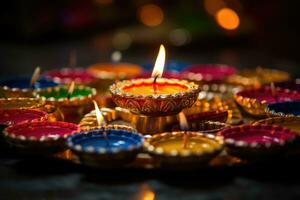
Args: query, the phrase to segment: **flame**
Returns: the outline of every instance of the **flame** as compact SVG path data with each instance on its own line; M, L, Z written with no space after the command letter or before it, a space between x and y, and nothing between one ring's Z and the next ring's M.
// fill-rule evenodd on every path
M151 76L154 77L162 77L163 72L165 63L165 59L166 55L165 49L163 45L160 45L160 47L158 55L153 69L152 74Z
M68 91L68 96L71 96L73 94L75 87L75 83L73 80L69 86Z
M40 75L40 67L36 67L32 75L30 83L31 86L34 86Z
M189 127L186 116L185 115L183 112L180 112L179 115L179 120L180 128L182 131L186 131L190 128Z
M103 115L98 106L97 102L94 100L93 101L95 109L97 122L98 126L102 126L100 125L105 124L105 120Z

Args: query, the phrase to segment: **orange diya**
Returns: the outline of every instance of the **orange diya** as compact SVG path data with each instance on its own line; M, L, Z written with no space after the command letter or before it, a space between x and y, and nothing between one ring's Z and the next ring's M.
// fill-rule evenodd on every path
M152 78L145 79L141 79L127 80L113 84L110 89L114 102L120 107L129 109L133 113L137 114L141 114L149 116L163 116L175 114L179 113L183 108L189 107L193 105L196 100L200 90L199 86L197 84L183 80L173 79L161 78L163 71L165 59L165 49L161 44L159 52L152 74Z

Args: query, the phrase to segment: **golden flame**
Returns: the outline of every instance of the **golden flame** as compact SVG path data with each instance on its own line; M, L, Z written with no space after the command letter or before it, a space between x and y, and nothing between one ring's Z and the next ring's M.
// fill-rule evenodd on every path
M39 79L40 73L40 67L36 67L32 75L30 83L31 86L35 85L36 81Z
M160 45L160 47L158 55L153 69L152 74L151 76L154 77L162 77L163 72L165 63L165 59L166 55L165 49L163 45Z
M68 96L71 96L73 94L75 87L75 83L73 80L69 86L68 91Z
M105 124L105 120L103 115L98 106L97 102L94 100L93 101L95 109L97 122L98 126L100 126L104 124Z
M180 128L182 131L186 131L190 128L189 127L186 116L185 115L183 112L180 112L179 115L179 120Z

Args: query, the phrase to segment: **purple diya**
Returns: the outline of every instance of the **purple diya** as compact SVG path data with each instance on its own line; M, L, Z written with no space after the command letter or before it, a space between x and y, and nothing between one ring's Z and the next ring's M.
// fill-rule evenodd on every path
M183 77L189 80L195 81L198 82L210 82L221 81L236 73L236 69L234 67L226 65L218 64L196 64L198 65L193 65L186 68L183 72Z
M33 91L36 89L44 89L54 87L58 85L58 84L52 81L41 78L37 80L33 86L30 85L31 81L31 77L29 76L20 76L18 77L13 77L5 80L1 80L0 83L0 89L1 91L0 96L2 96L6 98L11 97L32 97L33 95Z
M277 88L272 91L272 89L268 87L263 87L265 88L243 90L235 94L235 99L238 104L243 107L244 110L250 114L257 116L265 116L266 114L266 105L269 104L277 102L284 102L289 101L300 100L300 94L296 91L282 90L284 89Z
M248 159L259 159L272 158L269 156L274 156L282 154L286 152L297 139L297 133L289 129L282 127L278 126L266 125L243 125L236 127L232 127L219 132L218 135L223 136L227 149L228 153L241 158Z
M143 136L135 132L120 129L116 126L103 126L99 129L83 132L72 136L67 139L67 144L70 149L77 155L82 163L88 166L100 168L117 168L126 165L135 160L137 154L141 151L142 147L144 141Z
M32 122L25 122L19 123L9 127L4 130L4 135L9 144L13 147L18 151L22 153L41 154L49 154L63 150L65 147L65 141L66 137L74 134L79 131L79 126L73 123L61 122L37 121Z
M86 70L82 68L64 68L62 69L56 69L48 71L43 74L46 79L51 80L52 80L57 83L62 84L70 84L73 80L76 84L80 84L87 85L94 81L95 81L95 77Z

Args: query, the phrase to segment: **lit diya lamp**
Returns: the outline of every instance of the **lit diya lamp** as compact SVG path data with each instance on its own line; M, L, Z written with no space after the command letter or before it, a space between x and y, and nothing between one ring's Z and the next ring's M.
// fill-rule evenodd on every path
M255 79L259 81L262 84L267 84L273 82L277 82L286 81L290 79L290 74L284 71L273 69L263 68L259 66L254 69L249 69L240 71L239 74L239 75L255 80Z
M96 94L96 89L81 85L77 85L73 82L68 86L61 86L57 87L49 88L45 90L38 90L36 94L37 97L45 98L46 103L59 107L64 115L64 120L71 122L79 122L83 115L89 112L92 108L92 101Z
M0 109L33 109L37 110L44 111L47 113L47 120L50 121L58 121L63 120L64 117L60 109L52 105L46 104L45 100L42 98L19 97L18 97L14 98L0 98Z
M258 89L251 89L243 90L235 94L235 99L238 104L243 107L243 109L247 112L252 115L259 116L265 116L266 114L266 106L269 104L279 102L284 102L289 101L300 100L300 94L296 91L282 90L284 89L276 88L273 86L275 85L271 83L271 87L265 87Z
M144 79L139 79L127 80L115 83L110 87L110 91L113 99L116 104L120 107L129 109L132 113L137 114L142 114L148 116L163 116L177 114L184 108L192 106L196 100L200 90L199 86L197 84L183 80L161 78L163 71L164 64L165 58L165 48L161 45L155 64L152 75L152 78Z
M267 105L266 110L267 114L271 116L277 116L284 117L295 116L300 117L300 101L290 101L286 102L274 103Z
M197 82L216 82L223 81L230 76L234 75L236 73L236 69L234 67L226 65L220 64L197 64L187 67L183 72L183 77L184 77L189 80Z
M180 119L181 131L175 132L168 132L154 135L146 140L145 145L144 145L147 152L158 162L161 167L174 168L196 168L204 165L208 163L212 158L216 156L222 151L223 147L223 141L221 137L210 134L205 134L198 132L186 131L188 128L188 124L186 119L183 113L179 114Z
M33 95L33 91L36 89L41 89L54 87L58 85L58 84L52 81L47 80L43 78L39 78L40 76L40 69L41 68L37 67L34 72L32 76L33 77L23 76L15 77L0 81L0 87L1 85L0 92L0 97L6 98L13 97L32 97Z
M106 125L104 118L101 114L101 110L96 108L96 113L98 125L97 129L91 130L77 134L68 138L67 144L70 149L78 156L81 162L85 165L93 167L104 168L117 168L123 166L132 162L136 158L137 154L141 151L142 147L144 141L143 136L134 131L130 130L126 130L123 126L113 125Z
M18 152L22 153L37 154L50 154L58 152L63 150L66 148L65 143L65 138L76 133L79 131L79 126L73 123L61 122L37 121L32 122L27 122L19 123L4 129L4 136L9 144Z
M232 127L219 132L218 134L224 138L227 151L231 155L245 159L256 160L261 160L273 158L276 156L284 154L297 140L297 133L289 129L282 127L278 126L266 125L243 125L236 127Z

